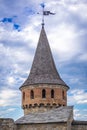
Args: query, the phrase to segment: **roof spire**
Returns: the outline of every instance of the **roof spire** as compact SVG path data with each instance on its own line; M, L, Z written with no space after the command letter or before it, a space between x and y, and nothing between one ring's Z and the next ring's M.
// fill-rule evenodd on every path
M27 79L23 84L21 87L30 85L39 84L57 84L66 86L68 89L68 87L65 83L61 78L56 68L53 57L51 51L47 37L44 29L44 25L43 24L41 31L37 47L33 62L30 72L30 73Z

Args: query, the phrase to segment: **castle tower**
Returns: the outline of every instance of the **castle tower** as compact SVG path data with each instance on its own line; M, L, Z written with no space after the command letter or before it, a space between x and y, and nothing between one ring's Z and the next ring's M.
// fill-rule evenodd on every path
M44 28L44 26L42 26L42 27L38 43L35 55L32 66L30 72L29 76L20 88L20 89L22 93L22 107L24 110L24 114L27 114L31 112L41 111L43 112L56 107L62 106L66 106L67 104L67 91L69 88L66 84L61 78L56 68L51 51L46 34Z

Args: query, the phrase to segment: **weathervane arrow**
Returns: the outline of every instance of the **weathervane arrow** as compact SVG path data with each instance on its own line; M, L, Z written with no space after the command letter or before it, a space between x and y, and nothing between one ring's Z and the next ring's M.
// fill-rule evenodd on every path
M54 15L56 14L49 11L45 11L44 10L43 15L51 15L49 14Z
M44 27L44 16L51 15L55 15L55 13L49 11L45 11L44 9L45 5L46 4L42 3L40 4L43 10L41 11L43 12L42 15L42 27Z

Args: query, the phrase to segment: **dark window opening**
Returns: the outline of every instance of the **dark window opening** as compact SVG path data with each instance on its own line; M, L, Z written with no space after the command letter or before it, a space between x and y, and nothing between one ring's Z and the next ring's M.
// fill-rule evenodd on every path
M23 92L23 100L25 100L25 92Z
M35 102L34 107L38 107L38 104L36 103Z
M62 96L64 100L65 98L64 93L64 89L62 92Z
M29 108L32 108L32 104L29 104Z
M54 90L52 88L51 93L51 98L54 98Z
M42 91L42 98L46 98L46 90L44 88Z
M30 98L33 99L34 99L34 91L32 89L30 93Z
M45 104L41 103L40 102L39 107L43 107L44 105Z

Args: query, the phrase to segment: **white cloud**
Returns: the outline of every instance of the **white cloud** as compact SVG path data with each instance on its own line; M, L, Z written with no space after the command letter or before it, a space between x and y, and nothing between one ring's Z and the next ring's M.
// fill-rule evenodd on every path
M15 83L15 79L14 78L10 76L10 77L7 78L8 83L12 85L13 84Z
M74 109L74 118L76 119L81 118L81 114L79 109Z
M3 89L0 91L0 105L1 107L6 106L15 106L16 104L16 106L20 104L20 100L19 96L20 96L19 90L17 91L18 90L8 89L9 88L5 89L7 88Z
M80 61L87 61L87 53L86 52L80 55L78 56L80 57L78 57Z
M86 90L80 89L82 90L78 89L74 89L76 90L72 90L69 92L68 99L68 103L69 105L82 104L87 104L87 92L84 91Z
M10 113L11 112L15 111L17 109L15 108L8 108L6 109L1 111L0 113L0 117L4 117L3 116Z
M14 65L14 63L17 64L21 62L25 63L31 61L32 61L32 54L25 49L26 48L20 47L21 48L17 47L10 47L10 44L9 47L4 45L1 43L0 46L0 57L2 61L0 64L5 65L7 65L8 63L8 65L13 63ZM7 59L5 60L3 60L3 57Z
M70 78L70 83L72 83L70 84L75 83L73 84L78 83L80 82L80 78L78 77L79 78L74 77L72 78Z
M69 10L75 14L76 14L82 18L83 20L87 20L87 12L86 14L87 10L87 3L81 2L82 3L78 2L76 4L72 4L69 6Z
M57 25L58 20L65 16L65 11L60 5L58 9L56 8L60 2L63 6L65 4L67 6L69 4L73 5L69 7L76 6L78 5L72 4L76 1L69 3L68 2L70 1L63 1L65 0L59 1L54 0L49 3L49 5L46 1L47 5L47 9L48 8L48 4L52 9L55 5L56 10L60 11L59 12L56 16L50 16L53 17L53 22L52 26L49 24L51 24L50 18L48 18L46 22L48 21L46 28L48 28L49 29L48 34L50 44L53 49L53 51L57 53L58 54L61 61L66 61L72 59L72 57L73 57L80 53L82 45L79 43L79 39L81 34L81 30L76 30L76 28L75 24L71 25L73 24L66 23L62 21L62 24L60 21ZM12 42L16 42L16 43L20 44L21 42L30 48L33 47L35 48L37 44L38 40L39 32L39 30L34 29L40 25L41 16L35 15L33 17L32 15L28 21L27 19L25 26L23 28L20 32L18 32L15 30L8 30L4 28L4 24L2 27L1 25L1 40L7 40L12 43ZM24 58L24 54L25 56L26 54L25 52L22 56L22 51L21 54L18 50L18 52L16 51L15 57L20 57L19 60L26 59L26 55ZM83 2L84 6L86 5ZM63 11L64 14L62 14ZM69 17L67 16L66 16L67 18ZM59 29L56 29L57 27ZM39 0L38 3L40 2ZM51 30L50 27L50 26L51 26ZM61 11L62 8L62 12ZM60 18L59 16L60 14ZM55 27L56 24L56 28ZM77 10L77 7L76 8Z
M68 25L64 23L58 26L58 30L55 29L55 28L51 30L50 34L48 35L49 39L49 40L51 44L50 44L53 49L55 53L58 53L59 59L59 60L66 61L72 59L72 57L76 56L81 50L81 45L78 40L79 33L77 31L76 33L75 26Z
M82 120L86 121L87 120L87 116L86 111L84 112L85 109L80 109L74 108L74 119L77 120Z

